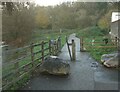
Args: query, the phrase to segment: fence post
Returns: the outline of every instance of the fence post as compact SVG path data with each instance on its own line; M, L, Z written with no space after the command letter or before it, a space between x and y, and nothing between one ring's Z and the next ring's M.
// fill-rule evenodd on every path
M34 67L34 50L33 52L34 48L33 43L31 43L31 55L32 67Z
M42 41L42 43L41 47L42 53L41 52L42 56L42 63L44 60L44 41Z
M75 43L73 39L72 40L72 60L74 60L75 62L76 58L75 47Z
M61 52L61 37L59 35L58 40L58 52Z
M83 51L83 37L80 37L80 51Z
M53 56L54 54L54 46L53 42L51 48L52 52L51 50Z
M120 51L120 38L118 38L118 47L117 45L118 51ZM120 53L120 52L119 52L119 53Z
M55 40L54 49L54 55L58 54L57 53L57 40Z
M56 39L56 46L55 44L56 50L56 54L55 55L59 54L58 53L58 39Z
M49 53L51 56L51 40L49 40Z
M118 40L116 36L115 39L115 44L117 47L118 43L117 45Z
M72 57L69 45L68 40L66 35L66 41L68 49L69 54L70 56L71 61L72 59Z
M18 70L19 66L19 62L15 62L14 65L14 71L15 69L14 75L14 79L17 79L19 76L19 71ZM16 83L14 83L14 86L16 86ZM17 53L16 52L16 54L17 54Z
M58 39L56 39L56 56L58 53Z

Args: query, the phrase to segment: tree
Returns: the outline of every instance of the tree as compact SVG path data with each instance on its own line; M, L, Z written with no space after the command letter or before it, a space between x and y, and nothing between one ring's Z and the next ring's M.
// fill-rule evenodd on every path
M13 3L14 7L11 12L7 10L7 7L6 9L7 6L4 6L3 11L3 19L2 17L3 21L2 19L3 23L3 31L2 33L3 37L3 41L7 42L6 43L15 47L19 47L23 46L27 43L29 43L32 37L34 26L34 12L33 8L34 9L33 5L29 4L28 6L24 5L27 3Z
M112 12L116 10L115 9L112 9L108 10L108 11L104 16L103 15L101 19L99 19L98 24L98 25L101 29L106 30L109 32L109 31L111 24L111 20Z
M98 26L103 30L105 30L109 28L109 24L107 19L104 15L98 22Z
M36 11L35 22L38 28L47 28L49 25L50 21L49 20L49 16L48 16L44 7L38 7Z

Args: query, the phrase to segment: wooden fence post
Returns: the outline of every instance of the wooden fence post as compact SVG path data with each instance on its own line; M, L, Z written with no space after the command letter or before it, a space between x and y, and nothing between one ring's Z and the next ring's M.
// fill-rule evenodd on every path
M41 52L42 56L42 63L44 60L44 41L42 41L42 43L41 47L42 53Z
M51 48L52 52L51 50L53 56L54 54L54 46L53 42Z
M75 62L76 58L76 54L75 47L75 43L73 39L72 40L72 60L74 60Z
M118 51L120 51L120 38L118 38L118 47L117 45ZM119 53L120 53L120 52L119 52Z
M115 44L117 47L118 44L118 40L116 36L115 38Z
M49 53L51 56L51 40L49 40Z
M57 55L57 40L55 40L54 49L54 55Z
M58 40L57 38L56 45L56 54L60 53L59 52L59 45Z
M59 35L58 40L58 52L61 52L61 37Z
M14 65L14 71L15 69L14 75L14 79L17 79L19 76L19 71L18 70L19 66L19 62L15 62ZM14 86L16 86L16 83L14 83Z
M82 53L83 49L83 37L81 37L80 40L80 50Z
M34 48L33 43L31 45L31 55L32 67L34 67L34 50L33 52Z
M65 39L66 37L66 41L68 49L68 50L70 57L71 61L72 59L72 57L69 45L68 40L66 35Z
M56 41L52 40L50 42L50 48L51 46L50 52L51 50L51 55L54 55L54 46L55 42Z

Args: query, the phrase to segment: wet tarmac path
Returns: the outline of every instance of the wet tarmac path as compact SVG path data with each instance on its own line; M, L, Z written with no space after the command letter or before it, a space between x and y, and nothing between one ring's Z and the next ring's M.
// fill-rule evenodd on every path
M80 52L80 39L76 37L75 38L75 34L73 34L69 36L69 41L70 43L72 39L74 39L76 44L76 61L70 61L69 53L68 52L67 45L65 44L61 51L60 55L58 56L61 58L68 61L70 64L70 72L71 72L69 76L63 77L48 75L43 75L35 76L32 78L31 79L27 85L20 90L118 90L118 71L115 69L113 69L107 68L102 65L93 59L89 54L90 53L84 52Z

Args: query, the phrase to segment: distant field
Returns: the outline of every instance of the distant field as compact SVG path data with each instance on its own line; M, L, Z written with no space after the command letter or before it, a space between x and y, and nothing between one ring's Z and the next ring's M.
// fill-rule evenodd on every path
M44 30L36 30L34 31L33 40L34 43L38 43L43 40L47 40L46 41L50 40L54 40L58 38L60 36L61 37L62 45L62 47L65 43L65 36L68 36L73 33L77 31L76 30L66 29L62 29L62 30L61 34L60 31Z

